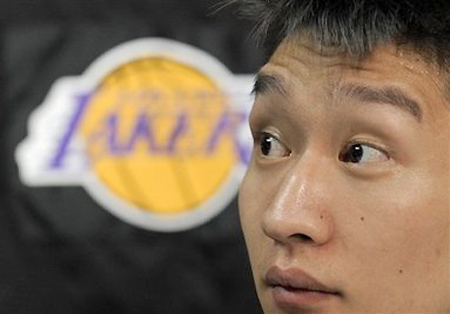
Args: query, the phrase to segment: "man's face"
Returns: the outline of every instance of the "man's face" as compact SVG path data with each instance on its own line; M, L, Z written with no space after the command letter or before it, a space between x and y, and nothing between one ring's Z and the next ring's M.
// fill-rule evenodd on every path
M426 64L414 54L388 46L377 48L369 58L357 63L346 57L320 53L303 41L291 40L282 44L261 71L255 87L257 97L249 120L255 141L252 160L241 188L240 199L240 213L258 295L266 314L319 312L342 313L449 313L450 306L450 110L444 94L445 84L433 66Z

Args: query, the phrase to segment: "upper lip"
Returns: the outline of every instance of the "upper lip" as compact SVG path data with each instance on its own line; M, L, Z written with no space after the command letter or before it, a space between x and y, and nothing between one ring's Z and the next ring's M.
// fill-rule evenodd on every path
M320 282L316 279L302 270L298 268L294 268L282 269L277 266L272 266L267 272L264 278L265 284L270 287L282 287L289 290L296 291L302 291L323 293L336 295L340 296L341 294L338 290L328 287Z

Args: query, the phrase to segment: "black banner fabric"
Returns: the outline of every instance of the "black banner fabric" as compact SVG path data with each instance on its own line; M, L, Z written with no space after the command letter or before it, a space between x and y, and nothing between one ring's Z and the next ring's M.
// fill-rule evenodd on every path
M197 47L215 57L234 73L254 74L262 62L262 55L249 35L251 27L236 17L230 8L213 14L218 5L215 1L193 0L91 1L2 1L1 8L1 132L0 138L4 152L2 156L2 206L0 210L0 313L177 313L261 313L255 293L243 237L239 225L236 199L217 216L203 225L184 231L164 233L142 229L125 222L105 210L87 194L83 188L74 186L27 186L20 180L18 166L14 156L17 145L29 134L28 122L33 111L41 105L55 81L62 77L81 75L94 60L113 47L133 39L155 37L171 39Z

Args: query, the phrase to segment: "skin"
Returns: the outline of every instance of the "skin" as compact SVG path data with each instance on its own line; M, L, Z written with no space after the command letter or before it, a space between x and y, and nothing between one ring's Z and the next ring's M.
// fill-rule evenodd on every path
M258 295L265 313L450 313L450 106L443 82L436 69L412 52L389 45L379 46L366 58L359 62L347 57L317 49L305 40L291 39L282 43L260 73L274 78L266 87L256 91L255 103L250 116L250 125L255 141L252 159L241 188L239 202L241 219ZM282 307L275 301L272 288L263 281L267 271L274 266L283 269L293 268L301 270L340 294L321 301L290 308ZM381 88L394 87L420 106L421 116L415 116L406 106L380 101L362 101L358 96L345 94L342 89L349 84ZM349 162L341 157L354 144L364 142L364 158L357 162ZM260 138L271 139L270 149L262 152Z

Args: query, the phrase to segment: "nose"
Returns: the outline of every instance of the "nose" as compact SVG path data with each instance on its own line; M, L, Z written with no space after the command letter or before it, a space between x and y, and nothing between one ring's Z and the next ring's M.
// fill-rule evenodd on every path
M288 170L284 176L272 202L265 212L262 221L262 229L265 234L277 242L287 244L301 243L311 245L322 245L328 242L332 238L333 232L333 219L331 209L333 205L333 185L330 170L325 159L320 159L316 158L312 155L305 155Z

